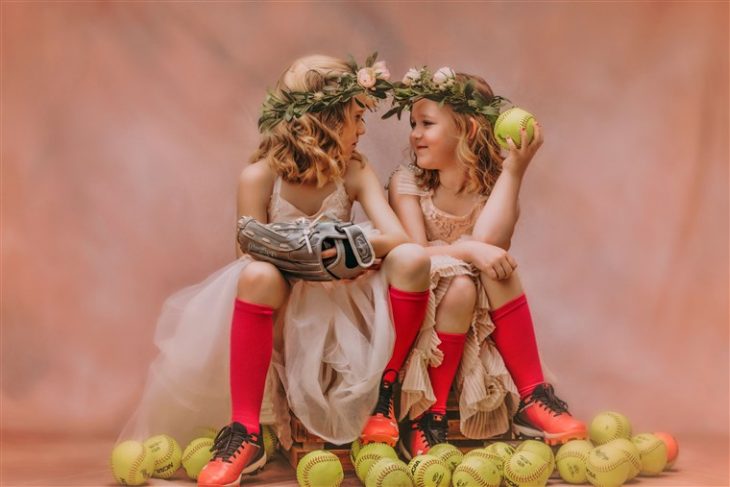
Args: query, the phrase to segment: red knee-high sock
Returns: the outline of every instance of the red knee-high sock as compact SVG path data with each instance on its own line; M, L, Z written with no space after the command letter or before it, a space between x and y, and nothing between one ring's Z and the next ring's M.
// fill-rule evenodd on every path
M429 366L428 373L436 399L436 401L429 410L442 415L446 413L446 405L449 391L460 362L464 349L466 334L457 334L436 332L441 342L439 348L444 354L442 363L438 367Z
M525 397L531 393L536 386L544 382L531 315L526 298L523 294L490 313L495 326L492 337L518 389L521 398Z
M249 433L259 433L259 417L267 373L271 359L273 342L273 308L236 299L231 326L230 355L230 381L232 408L232 421L236 421L244 425Z
M429 295L429 291L413 292L405 291L389 286L389 292L393 322L395 330L395 343L392 356L386 367L385 379L393 383L419 331L426 314Z

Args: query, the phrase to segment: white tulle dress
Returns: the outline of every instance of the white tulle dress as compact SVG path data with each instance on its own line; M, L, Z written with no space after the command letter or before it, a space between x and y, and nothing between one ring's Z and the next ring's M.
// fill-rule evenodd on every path
M261 423L273 425L284 448L291 446L290 408L309 431L332 443L345 444L358 437L377 399L379 381L392 352L394 340L386 282L382 272L370 271L353 281L328 283L293 281L287 304L275 314L274 348L261 411ZM239 273L253 260L245 254L198 284L184 289L167 299L158 322L154 339L160 353L150 367L146 385L139 404L118 439L142 439L161 432L171 435L184 447L191 439L202 436L207 428L217 429L230 422L229 343L231 320ZM306 215L280 196L281 179L277 179L268 208L269 221L290 221L301 218L330 217L345 220L352 219L352 203L342 183L324 200L319 211L313 215ZM251 343L244 346L254 348L257 344Z

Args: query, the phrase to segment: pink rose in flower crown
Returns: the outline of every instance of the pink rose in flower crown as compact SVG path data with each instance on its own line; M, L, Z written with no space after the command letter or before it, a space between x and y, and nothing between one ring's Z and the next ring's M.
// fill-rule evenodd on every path
M357 74L357 81L359 85L365 88L371 88L375 85L377 77L374 69L366 67L359 70Z
M449 85L451 81L455 78L455 72L451 68L447 67L442 67L434 73L433 77L433 81L436 86L445 87Z
M402 83L407 86L411 85L420 78L420 71L414 68L410 68L404 76L402 80Z
M389 80L391 75L386 65L385 61L377 61L371 68L375 71L376 77L385 80Z

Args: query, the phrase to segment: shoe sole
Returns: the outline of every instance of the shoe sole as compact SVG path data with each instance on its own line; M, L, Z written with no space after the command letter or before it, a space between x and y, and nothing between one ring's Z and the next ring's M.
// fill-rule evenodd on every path
M514 424L513 427L513 431L516 437L520 439L533 439L540 440L551 446L560 445L572 440L584 440L588 438L587 430L579 430L557 433L549 433L520 425Z
M379 435L371 435L366 439L361 436L361 443L363 446L372 443L385 443L391 447L395 448L398 441L397 437L395 438L391 436Z
M197 484L198 487L239 487L242 481L243 476L254 475L261 471L265 465L267 460L265 452L261 458L247 467L243 469L242 473L238 477L235 481L227 484Z

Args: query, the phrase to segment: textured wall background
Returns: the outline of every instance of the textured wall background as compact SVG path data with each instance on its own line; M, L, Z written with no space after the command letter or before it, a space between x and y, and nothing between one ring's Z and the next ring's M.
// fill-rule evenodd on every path
M543 358L559 379L559 391L582 418L609 407L626 413L641 430L728 435L728 4L724 3L404 4L62 3L18 3L2 5L2 430L116 434L138 399L154 349L151 341L156 317L164 298L179 288L196 282L233 258L236 177L257 141L255 122L265 90L295 57L316 52L363 58L376 48L398 78L411 65L450 66L487 77L496 91L535 113L546 128L546 142L528 173L522 196L523 213L514 248L534 311ZM361 148L384 178L405 158L408 124L371 115Z

